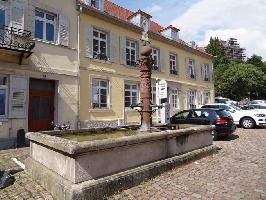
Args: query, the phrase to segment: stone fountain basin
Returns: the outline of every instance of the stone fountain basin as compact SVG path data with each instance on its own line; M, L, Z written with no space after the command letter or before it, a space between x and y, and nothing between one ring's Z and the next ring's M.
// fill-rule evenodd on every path
M50 170L75 184L94 179L98 179L107 176L130 169L149 163L154 162L208 146L212 144L211 126L196 126L177 130L169 130L157 132L148 132L119 138L79 142L61 138L59 134L73 134L88 133L98 131L105 131L109 129L91 129L72 131L28 132L27 137L30 141L30 159L31 159L43 165Z

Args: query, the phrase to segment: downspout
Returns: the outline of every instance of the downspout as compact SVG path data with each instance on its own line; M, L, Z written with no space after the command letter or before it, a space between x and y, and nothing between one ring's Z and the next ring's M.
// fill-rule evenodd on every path
M78 69L77 76L78 92L77 107L77 129L80 129L81 128L80 117L80 14L82 10L82 6L78 5L77 8L78 13L77 20L77 41L78 45L77 43L78 60Z

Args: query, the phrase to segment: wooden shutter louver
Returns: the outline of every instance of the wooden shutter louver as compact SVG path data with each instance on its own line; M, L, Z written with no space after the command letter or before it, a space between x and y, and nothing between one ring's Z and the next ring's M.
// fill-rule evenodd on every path
M11 3L11 15L10 26L12 26L13 28L22 29L23 31L24 27L24 0L12 0Z
M59 17L59 31L58 38L59 36L58 40L60 45L67 46L69 45L69 22L68 17L62 14L60 14Z
M126 38L125 36L121 36L120 39L120 64L125 65L126 65Z
M111 32L110 35L110 53L109 58L110 56L110 62L115 63L116 61L116 44L117 38L115 34L116 33Z
M13 75L11 76L10 77L10 103L9 108L10 106L9 113L10 117L13 118L25 118L26 116L26 95L28 84L27 78L22 76L17 76Z
M91 25L87 25L85 28L85 37L84 35L85 43L85 57L89 58L93 58L93 27Z

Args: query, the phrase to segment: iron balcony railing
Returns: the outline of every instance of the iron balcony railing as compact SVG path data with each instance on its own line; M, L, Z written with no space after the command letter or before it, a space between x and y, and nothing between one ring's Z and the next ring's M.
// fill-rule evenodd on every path
M0 27L0 50L1 48L4 49L13 50L15 51L27 53L31 53L32 49L35 47L35 43L32 41L31 32L26 30L19 29L12 27L7 26L4 26Z

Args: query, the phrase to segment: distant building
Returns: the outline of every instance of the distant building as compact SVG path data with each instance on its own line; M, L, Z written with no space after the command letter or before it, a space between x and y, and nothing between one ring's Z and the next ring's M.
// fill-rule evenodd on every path
M231 38L226 41L220 40L222 45L223 45L225 49L225 53L228 58L232 60L244 60L246 56L245 53L245 49L240 47L238 43L237 44L237 39L233 38Z

